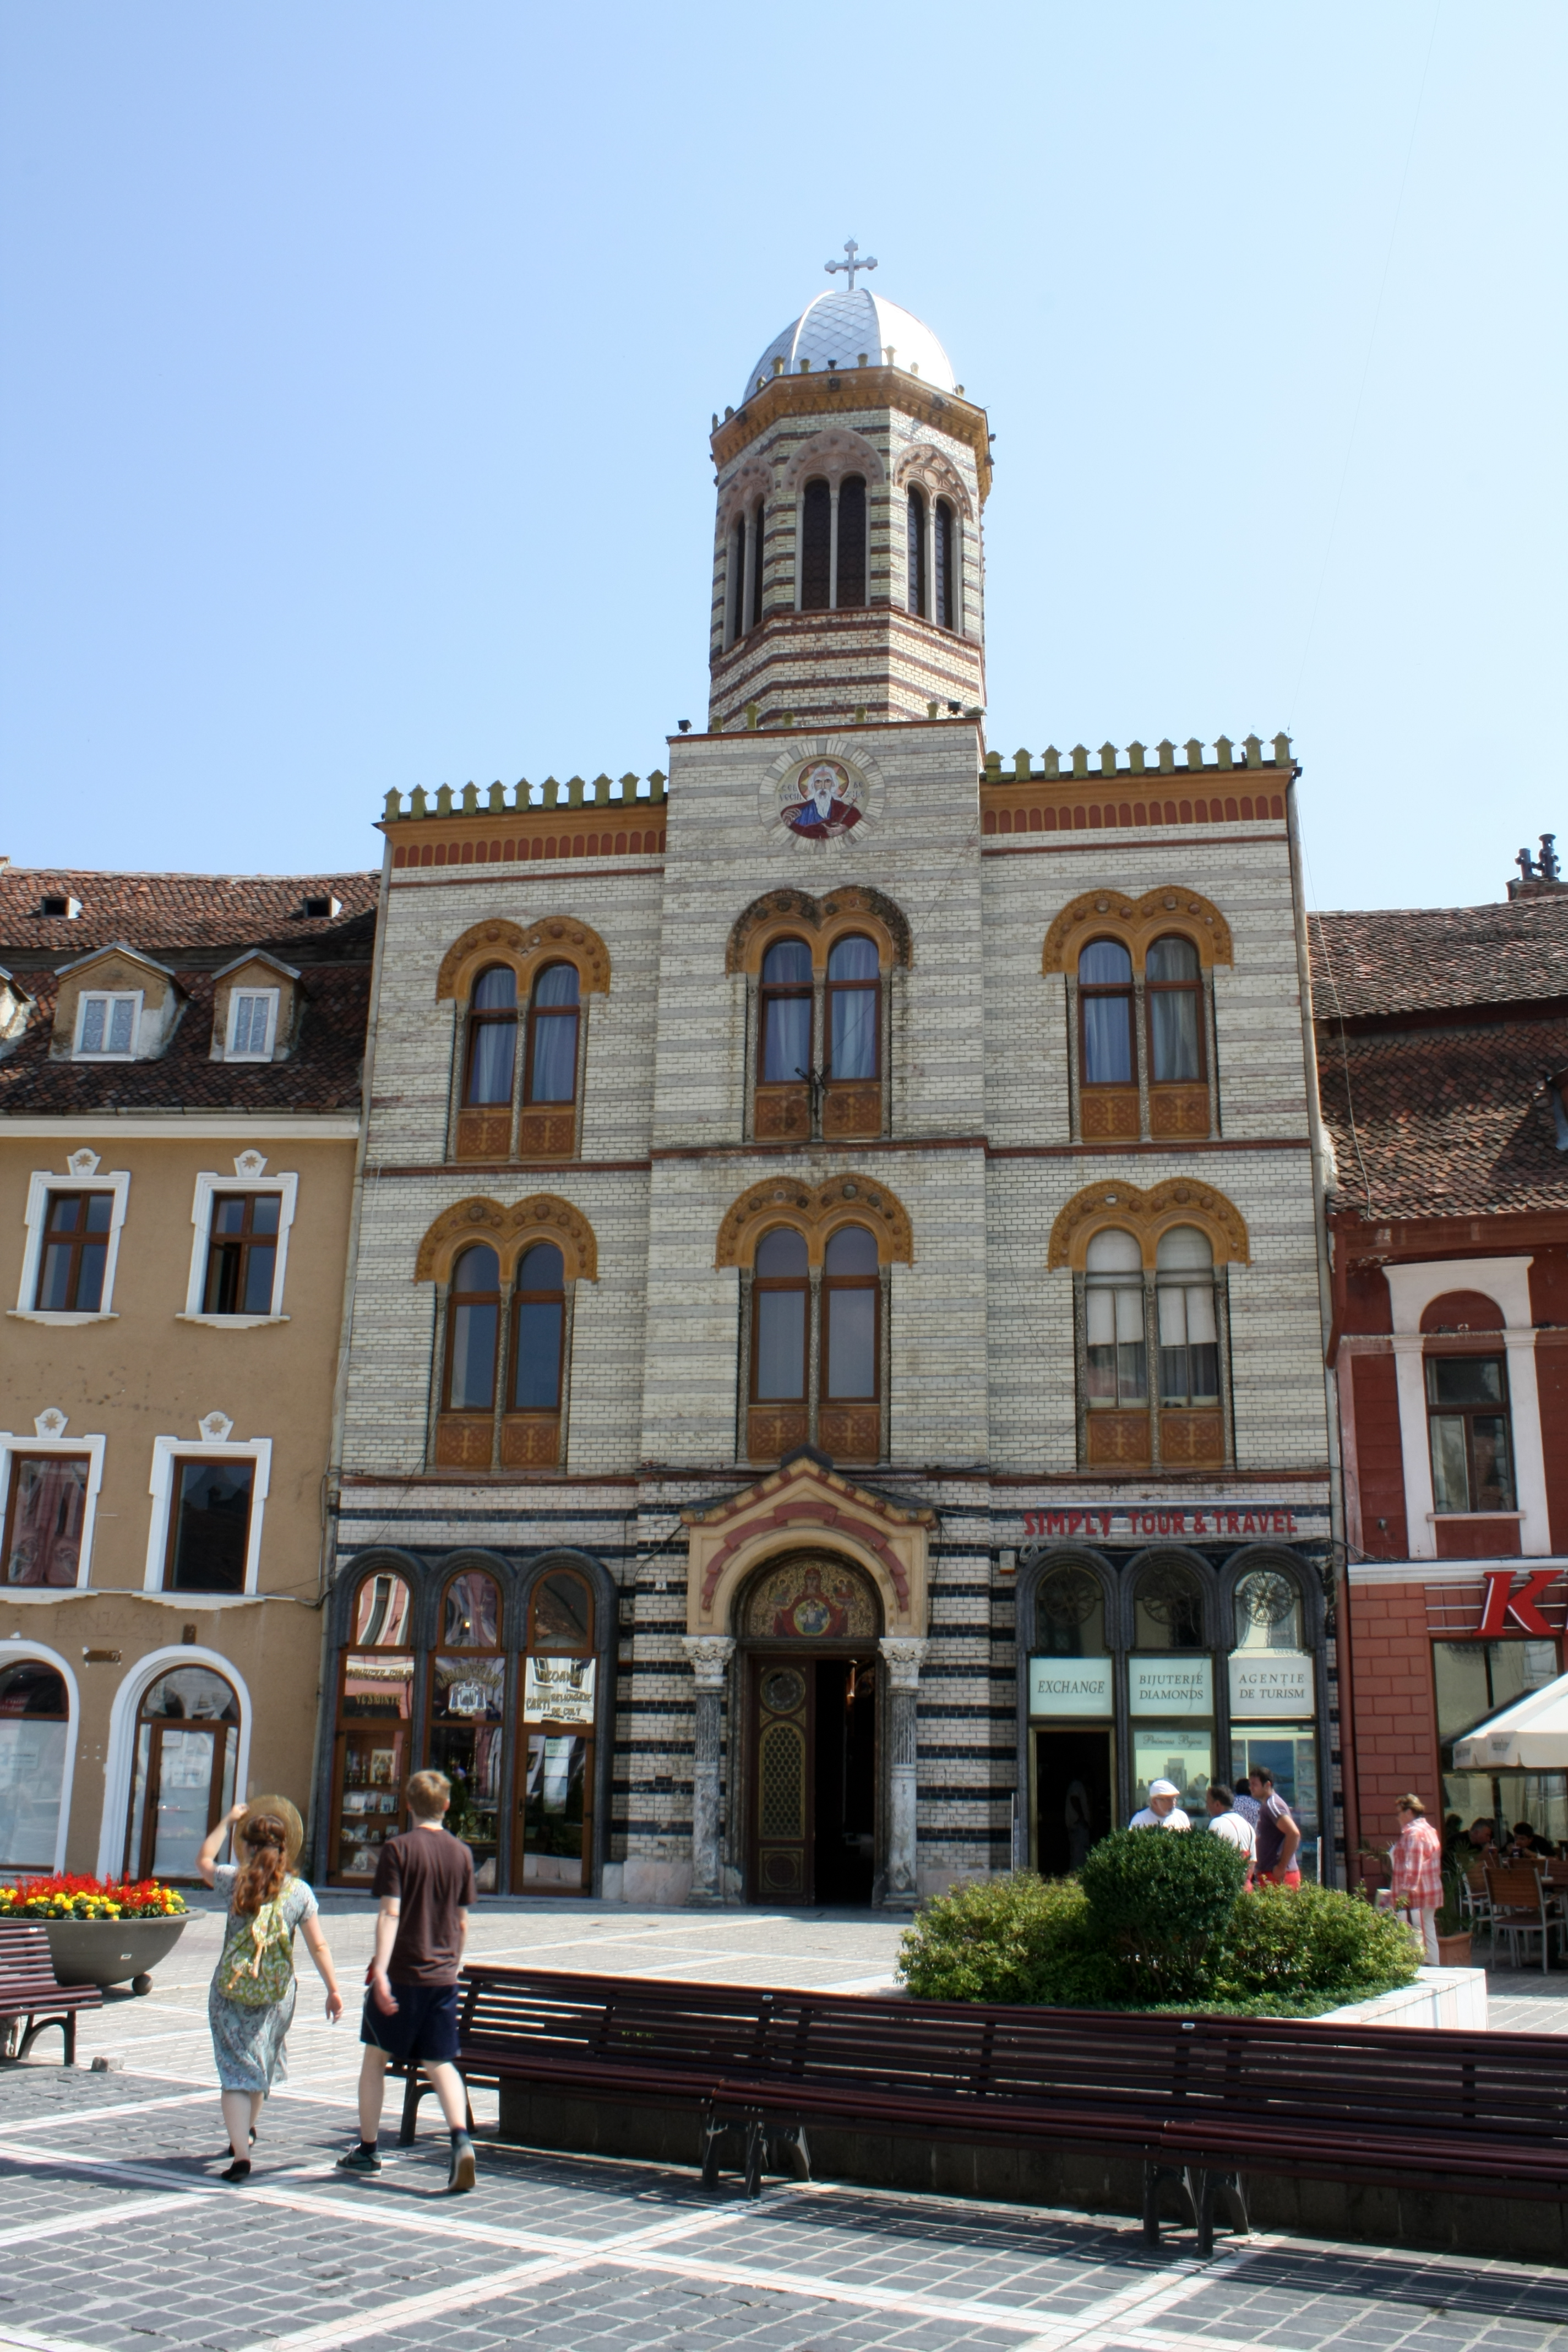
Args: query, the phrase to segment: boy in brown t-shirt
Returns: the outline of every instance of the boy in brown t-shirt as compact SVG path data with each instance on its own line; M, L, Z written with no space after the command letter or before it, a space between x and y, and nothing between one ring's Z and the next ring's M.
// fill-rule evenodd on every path
M361 2145L339 2159L339 2168L354 2174L380 2170L377 2140L389 2060L420 2064L437 2096L451 2137L450 2192L472 2189L476 2173L465 2086L454 2063L458 2047L457 1984L475 1891L471 1851L442 1826L452 1790L446 1774L428 1769L413 1776L405 1786L414 1828L383 1843L373 1889L380 1906L360 2038L364 2047L358 2094Z

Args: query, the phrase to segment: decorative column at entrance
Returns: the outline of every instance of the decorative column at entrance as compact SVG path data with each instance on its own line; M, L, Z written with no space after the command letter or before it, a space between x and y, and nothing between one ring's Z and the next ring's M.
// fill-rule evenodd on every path
M884 1636L879 1645L887 1668L889 1698L888 1732L889 1839L883 1902L888 1908L912 1909L916 1901L917 1698L921 1669L927 1646L925 1639L911 1636Z
M689 1635L681 1637L696 1682L695 1707L692 1836L692 1885L688 1903L700 1908L722 1904L721 1835L721 1748L725 1684L729 1662L736 1645L733 1637L720 1635Z

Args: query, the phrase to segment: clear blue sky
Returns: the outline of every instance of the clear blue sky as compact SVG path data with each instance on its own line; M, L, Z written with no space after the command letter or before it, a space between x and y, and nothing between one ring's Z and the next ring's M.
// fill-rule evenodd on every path
M1300 8L1117 0L763 8L270 0L268 6L10 0L0 16L1 443L0 848L17 863L279 871L373 864L386 787L651 769L679 718L703 722L711 518L708 425L851 234L881 260L874 284L931 321L999 436L988 527L989 740L995 749L1291 730L1301 760L1312 894L1320 905L1444 903L1500 897L1520 844L1568 824L1563 773L1565 8L1394 0Z

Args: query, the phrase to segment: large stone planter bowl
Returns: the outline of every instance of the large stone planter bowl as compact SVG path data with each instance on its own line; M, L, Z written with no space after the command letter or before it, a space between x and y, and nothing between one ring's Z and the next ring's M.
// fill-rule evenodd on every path
M61 1986L94 1985L105 1988L130 1980L134 1992L143 1994L151 1990L151 1970L169 1956L192 1916L188 1913L168 1916L112 1920L46 1919L40 1922L47 1931L55 1975Z

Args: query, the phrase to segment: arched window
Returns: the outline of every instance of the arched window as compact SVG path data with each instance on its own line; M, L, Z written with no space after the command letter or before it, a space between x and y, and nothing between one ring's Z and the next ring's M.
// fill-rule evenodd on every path
M954 630L958 625L957 563L959 526L952 508L945 499L936 499L933 518L935 592L935 621L943 627Z
M831 554L832 503L828 482L817 477L806 482L803 491L801 522L800 604L802 610L828 609L831 599Z
M1234 1595L1235 1645L1237 1650L1300 1653L1306 1649L1301 1594L1293 1578L1281 1570L1257 1569L1238 1581Z
M524 1100L531 1105L570 1104L575 1097L580 987L576 966L563 962L546 966L535 980L530 1005L527 1068Z
M511 1408L516 1412L558 1414L560 1409L564 1328L564 1276L562 1253L555 1245L537 1243L523 1254L518 1267L513 1303Z
M1147 990L1151 1079L1157 1084L1200 1081L1203 1075L1200 964L1196 950L1190 940L1178 935L1155 940L1148 949L1145 969Z
M1086 1254L1087 1400L1090 1412L1147 1408L1148 1391L1142 1251L1134 1234L1110 1228L1092 1235Z
M209 1666L195 1665L167 1672L150 1685L138 1710L133 1779L123 1868L128 1877L195 1881L197 1851L234 1801L239 1715L237 1698L226 1678Z
M1099 940L1085 946L1079 959L1079 989L1082 1085L1086 1086L1128 1086L1135 1083L1132 1019L1133 979L1131 955L1125 946L1114 940Z
M1160 1391L1162 1405L1176 1407L1218 1404L1219 1379L1212 1245L1202 1231L1183 1225L1165 1232L1157 1244L1156 1274L1160 1351Z
M752 541L751 622L753 626L763 617L763 588L765 507L760 503L752 512L751 519Z
M1047 1655L1069 1657L1100 1657L1106 1652L1106 1615L1104 1591L1097 1576L1086 1567L1063 1566L1043 1578L1036 1597L1036 1651Z
M1194 1572L1179 1561L1154 1562L1140 1578L1135 1595L1134 1648L1147 1652L1203 1650L1205 1646L1202 1588Z
M909 611L925 616L929 609L927 573L926 505L922 495L917 488L910 488L907 504L907 599Z
M465 1106L510 1105L512 1096L517 1023L516 973L509 965L494 965L479 974L471 1002L467 1066L463 1098Z
M408 1751L414 1667L410 1591L405 1578L387 1570L367 1574L353 1599L350 1645L341 1655L330 1874L335 1879L368 1883L374 1877L382 1844L405 1826L403 1790L411 1765Z
M868 937L851 936L837 940L829 952L827 970L827 1076L836 1081L875 1079L879 1074L880 972L877 944Z
M837 1402L875 1400L879 1388L878 1345L879 1261L875 1238L866 1228L847 1225L830 1235L825 1255L824 1296L824 1396L826 1401Z
M800 1435L789 1441L796 1444L804 1437L806 1394L806 1341L809 1282L806 1244L804 1236L794 1228L777 1228L762 1238L756 1252L752 1315L752 1399L754 1405L799 1407Z
M500 1593L494 1579L481 1570L466 1570L450 1578L441 1597L440 1647L430 1664L428 1762L451 1779L454 1794L446 1826L471 1847L479 1886L492 1890L496 1882L501 1760L505 1711L505 1658L500 1653Z
M537 1892L584 1893L591 1885L595 1734L597 1698L594 1594L586 1578L572 1570L555 1570L539 1578L530 1601L523 1713L527 1737L513 1885Z
M837 550L836 605L840 608L863 606L867 600L867 490L864 477L851 474L843 479L838 488Z
M773 942L763 959L759 996L758 1083L754 1116L756 1135L765 1138L808 1137L812 1130L810 1075L814 1065L813 1040L814 991L811 950L804 940L785 939Z
M454 1266L448 1303L447 1360L443 1402L446 1412L489 1415L493 1409L500 1307L500 1267L495 1251L484 1244L464 1250Z
M68 1685L58 1668L45 1660L24 1657L0 1667L0 1871L48 1874L56 1867L71 1713Z

